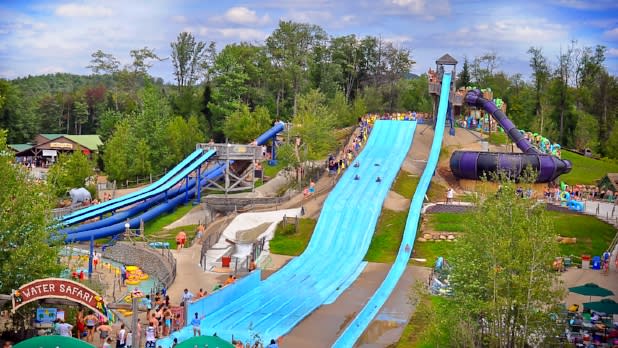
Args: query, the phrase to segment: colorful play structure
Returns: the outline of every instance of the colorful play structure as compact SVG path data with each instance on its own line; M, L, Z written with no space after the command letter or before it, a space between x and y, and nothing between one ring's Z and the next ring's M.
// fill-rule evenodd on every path
M465 100L468 105L484 109L488 113L499 123L509 137L523 153L484 152L480 151L456 151L451 155L450 166L452 172L457 178L479 180L494 172L502 171L515 180L522 174L526 167L530 167L537 172L536 182L542 183L551 182L561 175L570 172L572 165L570 161L561 159L549 153L540 150L536 147L525 137L525 133L521 132L493 102L483 98L481 90L473 90L466 93Z

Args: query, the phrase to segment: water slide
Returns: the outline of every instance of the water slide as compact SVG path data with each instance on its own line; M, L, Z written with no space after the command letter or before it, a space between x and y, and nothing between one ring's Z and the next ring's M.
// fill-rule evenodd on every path
M263 281L257 280L255 284L234 296L230 295L242 284L233 284L210 296L189 305L188 311L192 316L196 311L200 317L205 316L201 324L202 334L212 334L216 332L218 336L228 340L233 336L243 340L251 340L256 332L266 341L284 335L318 307L326 303L332 303L358 276L365 265L363 259L368 249L387 194L410 147L416 126L416 121L377 121L366 146L355 161L360 166L348 168L327 198L309 244L303 254L293 259L284 267ZM190 325L168 337L158 341L157 346L170 347L174 337L180 342L194 335ZM201 304L215 296L227 298L215 307Z
M64 225L71 225L89 219L100 216L108 212L112 212L123 207L133 204L166 192L182 181L186 179L190 173L196 170L215 155L216 151L214 150L209 150L198 157L187 166L170 179L158 187L153 190L149 190L143 193L131 197L127 199L123 199L111 204L105 206L99 209L93 209L92 211L84 213L76 217L64 220ZM96 208L98 205L94 205Z
M469 179L478 180L490 173L502 170L513 178L519 177L527 166L532 167L538 174L536 182L542 183L554 181L558 176L570 172L572 165L570 161L561 159L549 154L544 154L531 144L499 108L491 101L483 98L481 90L472 90L467 93L465 100L469 105L482 108L491 115L500 125L509 137L523 153L509 153L466 151L455 151L450 160L450 167L453 174L460 179Z
M427 163L413 197L411 203L401 244L396 259L384 280L363 308L349 324L335 342L332 348L344 348L353 347L356 342L382 307L394 289L406 269L416 237L416 233L420 217L423 201L438 163L445 126L446 113L449 108L448 96L450 91L451 73L444 73L442 78L441 95L447 98L440 98L434 136Z
M125 224L128 218L149 209L147 212L133 218L128 221L131 228L138 228L141 221L147 222L164 213L172 211L178 206L184 204L197 193L195 187L198 182L194 177L186 181L185 185L178 187L170 188L165 192L150 190L147 194L150 198L126 210L117 213L107 218L94 222L59 231L64 236L66 242L86 241L115 235L125 231ZM215 180L223 175L226 164L218 164L201 175L199 182L201 187L206 186L209 180ZM257 138L255 143L262 145L285 129L284 124L278 123ZM204 152L200 149L189 156L194 162L201 157L193 156ZM159 190L163 187L170 187L170 185L160 185ZM134 199L139 195L134 195L129 199ZM182 179L187 176L179 175ZM126 202L126 199L119 202ZM196 167L194 164L189 166Z
M203 150L199 149L192 153L157 181L139 190L117 198L81 209L66 215L60 219L62 222L78 218L89 213L103 211L103 214L116 209L104 210L108 207L140 195L154 190L160 187L182 170L190 163L203 154ZM89 217L83 220L91 218Z

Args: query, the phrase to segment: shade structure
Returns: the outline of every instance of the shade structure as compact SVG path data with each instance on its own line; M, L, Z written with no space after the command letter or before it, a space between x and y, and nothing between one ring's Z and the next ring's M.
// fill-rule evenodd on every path
M618 304L614 300L608 299L604 299L599 301L584 303L584 309L593 310L597 312L601 312L610 315L618 314Z
M94 348L95 346L83 341L76 338L64 336L53 335L51 336L37 336L20 342L14 345L15 348L55 348L59 347L64 348Z
M178 344L175 348L193 348L197 347L202 348L207 346L209 348L235 348L230 342L226 341L219 337L215 336L197 336L189 339Z
M611 290L601 287L595 283L586 283L586 284L579 286L569 288L569 291L575 293L591 297L593 296L602 297L610 296L615 294Z

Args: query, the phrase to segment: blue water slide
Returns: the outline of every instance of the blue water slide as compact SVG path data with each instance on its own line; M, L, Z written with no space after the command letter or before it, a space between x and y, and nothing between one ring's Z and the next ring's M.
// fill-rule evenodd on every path
M190 173L194 171L204 163L215 155L216 150L210 150L204 153L179 172L172 178L159 187L155 189L112 204L102 208L103 209L96 209L76 217L64 221L64 225L70 225L99 216L108 212L117 210L118 209L155 196L168 190L186 178Z
M113 236L125 232L126 228L125 225L127 221L132 229L140 228L140 221L147 222L165 213L171 212L179 206L184 204L196 195L198 189L195 187L196 180L192 179L190 183L190 188L188 192L178 190L175 197L169 199L165 202L160 204L140 215L128 220L124 219L117 223L107 226L99 228L76 232L68 230L64 230L59 232L66 234L64 239L66 243L86 241ZM213 180L224 174L225 165L221 164L209 172L201 178L202 186L206 185L208 180Z
M110 236L124 232L125 228L124 226L128 218L159 204L165 199L164 207L159 207L142 215L130 220L131 228L138 228L140 220L148 221L162 213L169 211L182 203L181 200L173 200L176 196L181 195L187 197L186 190L192 189L196 182L191 178L187 184L159 194L114 215L98 221L58 231L62 234L66 234L83 233L78 236L65 237L67 242L74 241L85 241L91 239L91 233L95 238L100 238ZM202 173L201 182L202 187L207 185L209 180L215 180L223 175L225 164L218 164L204 173ZM284 124L278 123L257 138L256 141L258 145L262 145L272 138L278 133L284 130ZM192 161L197 158L191 154ZM202 153L202 150L198 150L194 153ZM192 192L191 197L196 193ZM90 232L90 234L86 233L81 232Z
M192 153L157 181L139 190L105 202L87 207L66 215L61 218L62 221L70 220L93 211L100 211L105 208L115 204L140 195L154 190L164 184L197 158L204 152L200 148Z
M242 340L251 340L256 333L266 340L284 335L319 306L331 301L356 278L370 243L387 194L410 147L417 122L409 121L377 121L366 146L355 161L360 166L348 168L327 198L307 249L298 257L293 259L284 267L248 291L232 296L226 296L226 303L216 308L197 306L200 316L205 315L201 325L202 332L215 333L226 340L233 336ZM163 347L171 347L174 337L181 341L192 337L192 327L187 327L156 343ZM229 291L225 288L219 291Z
M438 111L435 132L427 164L420 179L411 203L402 240L397 257L385 279L363 308L345 329L334 344L332 348L345 348L352 347L382 307L394 289L405 270L408 263L415 239L424 197L428 189L437 165L444 133L451 78L451 73L445 73L442 80L441 95Z

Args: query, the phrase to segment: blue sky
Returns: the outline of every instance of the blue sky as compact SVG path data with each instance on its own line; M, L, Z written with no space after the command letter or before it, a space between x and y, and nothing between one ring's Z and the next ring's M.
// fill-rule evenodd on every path
M470 58L491 51L496 52L501 59L499 68L509 73L522 73L525 78L530 78L527 50L530 46L540 46L554 64L558 53L573 40L585 46L604 45L608 48L606 65L612 74L618 74L618 0L511 0L507 1L453 0L263 0L259 1L165 0L80 0L72 1L0 0L0 77L5 78L59 72L87 74L90 54L98 49L114 54L124 64L129 63L129 50L149 46L163 57L170 57L170 44L180 31L190 31L200 40L217 42L219 49L229 42L262 42L276 27L280 19L320 24L330 35L376 35L410 49L416 63L412 72L423 73L441 55L448 52L462 62L465 55ZM168 60L155 63L151 73L168 81L172 80L172 64Z

